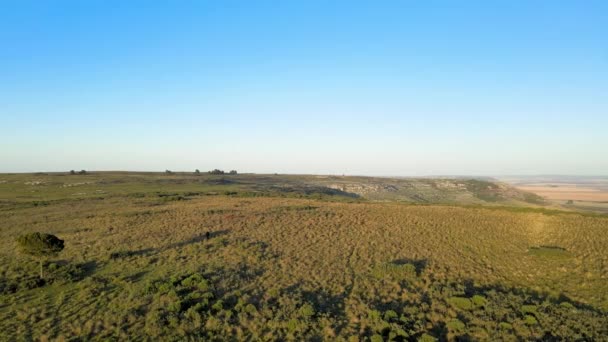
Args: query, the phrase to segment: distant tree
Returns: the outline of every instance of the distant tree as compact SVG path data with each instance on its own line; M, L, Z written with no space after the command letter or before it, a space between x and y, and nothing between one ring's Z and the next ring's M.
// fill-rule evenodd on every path
M223 170L215 169L211 171L209 171L209 174L216 175L223 175L225 172Z
M200 171L201 170L197 169L193 172L197 175L201 174L200 173Z
M75 170L70 170L70 174L73 175L77 174L76 173Z
M168 174L172 174L173 172L169 170L165 170L165 173Z
M43 261L49 257L55 256L64 249L64 241L51 234L37 232L22 235L17 238L17 244L21 252L34 257L38 259L40 264L40 278L43 279Z
M77 173L81 174L84 174L88 173L84 170L82 170Z
M237 171L235 170L231 170L229 173L229 174L234 175L238 174L237 173Z
M573 200L569 200L565 203L568 205L573 205L574 203L574 201Z

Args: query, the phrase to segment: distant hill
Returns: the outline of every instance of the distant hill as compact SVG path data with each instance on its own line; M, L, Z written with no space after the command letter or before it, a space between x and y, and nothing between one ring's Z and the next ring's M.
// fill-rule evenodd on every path
M446 203L479 204L495 203L510 204L543 204L544 200L540 196L517 189L505 183L494 181L475 179L414 178L416 179L390 178L362 177L329 177L323 180L319 179L315 182L331 188L358 195L373 200L392 200L422 203Z
M85 198L129 195L160 196L165 199L170 198L187 198L200 195L227 194L238 196L326 197L338 200L352 200L391 201L431 204L435 203L473 205L544 205L543 198L501 182L488 179L458 178L396 178L348 176L294 175L262 174L230 174L216 175L205 173L198 174L187 172L154 173L148 172L93 172L83 174L57 173L17 174L0 174L0 202L31 202Z

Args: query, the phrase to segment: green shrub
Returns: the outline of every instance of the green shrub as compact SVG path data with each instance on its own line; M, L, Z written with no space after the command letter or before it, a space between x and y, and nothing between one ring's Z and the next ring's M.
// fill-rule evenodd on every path
M287 328L289 332L293 333L297 331L298 330L299 322L299 321L295 319L292 319L287 322Z
M470 310L474 307L470 299L463 297L451 297L448 299L448 303L453 306L459 309L464 310Z
M520 309L520 312L525 315L529 314L535 316L537 315L537 306L535 305L522 305Z
M559 305L564 308L571 309L575 309L574 305L570 304L572 303L566 302L561 302Z
M417 341L420 342L436 342L437 340L436 338L431 335L424 333L419 337Z
M513 328L512 324L505 322L500 322L499 324L499 328L502 330L512 330Z
M217 312L223 310L223 302L222 300L218 300L213 304L211 308Z
M182 311L182 303L180 300L176 300L172 302L167 306L167 310L171 312L175 312L177 313Z
M471 299L472 302L475 307L478 308L484 307L487 305L487 301L485 297L480 295L474 295Z
M539 324L538 323L537 319L534 316L530 315L526 315L524 320L525 324L530 326L535 325Z
M373 342L384 342L384 340L382 336L378 334L376 334L372 336L371 337L370 341Z
M466 331L466 327L464 323L461 321L457 319L453 319L446 324L446 327L450 330L456 333L463 333Z
M384 314L384 320L390 322L390 321L398 318L398 316L396 312L392 310L387 310Z
M245 307L245 312L252 315L257 313L257 311L256 307L252 304L247 304Z
M299 311L301 315L307 318L314 316L315 312L313 306L308 303L306 303L301 307Z

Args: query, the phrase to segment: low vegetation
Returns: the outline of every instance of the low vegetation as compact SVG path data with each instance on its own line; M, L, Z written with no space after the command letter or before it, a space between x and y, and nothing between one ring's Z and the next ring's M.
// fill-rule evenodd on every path
M38 191L28 198L13 181L0 184L0 194L15 196L0 204L0 340L293 340L361 341L530 340L602 340L608 336L608 233L608 217L507 208L378 202L340 191L323 193L316 183L289 181L292 191L279 191L267 183L250 184L246 175L235 175L230 182L217 182L221 177L205 174L127 174L105 178L90 172L86 175L54 176L30 175L19 182L50 182L27 186ZM66 242L60 255L44 261L45 279L37 277L38 261L20 253L15 241L20 235L45 231ZM102 188L105 194L72 196L76 192L94 192ZM70 177L62 183L87 183L66 188L56 177Z

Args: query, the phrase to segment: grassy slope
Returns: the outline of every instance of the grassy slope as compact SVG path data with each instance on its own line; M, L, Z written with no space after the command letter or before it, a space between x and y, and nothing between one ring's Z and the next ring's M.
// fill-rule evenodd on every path
M416 203L487 204L529 205L542 204L542 200L535 195L518 190L505 184L471 179L434 179L358 177L353 176L269 175L257 175L251 174L216 176L206 174L178 173L172 174L156 173L106 172L97 172L86 175L71 175L62 173L40 174L0 174L0 203L22 202L32 202L44 200L73 199L115 196L138 193L144 194L158 192L182 194L186 192L197 192L201 193L235 191L289 196L305 193L312 193L375 200L402 201Z
M72 196L73 188L50 187L33 194L40 200L55 199L46 205L22 206L24 191L4 189L3 196L14 194L18 202L6 202L0 213L0 279L6 284L35 272L36 263L15 254L13 240L18 234L30 231L49 231L66 240L66 249L58 259L72 265L83 265L75 278L31 290L21 289L0 296L0 340L70 337L161 338L198 335L204 330L206 338L315 338L332 340L339 337L385 335L405 331L413 340L426 334L442 338L461 336L482 339L542 337L548 330L566 337L576 336L576 326L597 338L608 332L604 328L608 306L608 255L606 251L608 218L559 213L519 212L510 210L427 205L417 206L394 203L357 202L348 196L335 201L306 198L211 196L202 194L213 191L243 191L244 185L201 185L202 193L180 200L179 195L159 196L156 192L192 191L191 185L151 182L146 186L139 182L177 176L151 175L134 183L113 183L104 188L106 199L60 200ZM193 285L178 278L166 285L171 276L202 275L210 285ZM481 295L487 303L482 307L466 307L474 294ZM203 299L192 296L210 293L209 305L202 305ZM557 253L552 249L530 247L559 246L568 253ZM120 193L148 193L148 196L124 196ZM82 185L87 193L96 190L97 186ZM209 242L202 238L205 231L213 232ZM200 311L192 310L193 303L201 304ZM391 310L403 319L392 318Z

